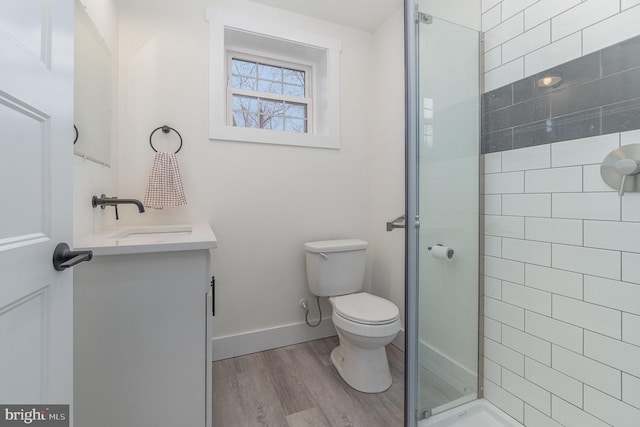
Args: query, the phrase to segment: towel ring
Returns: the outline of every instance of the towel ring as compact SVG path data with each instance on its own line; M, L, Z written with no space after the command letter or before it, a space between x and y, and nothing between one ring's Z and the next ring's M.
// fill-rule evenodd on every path
M74 123L73 128L74 126L75 135L74 142L73 140L73 144L74 146L77 142L79 137L79 133L78 129Z
M183 143L182 137L180 133L176 130L175 129L165 125L163 125L153 130L150 135L149 140L150 145L154 152L158 152L155 148L152 143L152 138L154 133L159 130L162 130L163 133L167 134L171 131L173 131L179 136L180 140L180 144L179 148L174 152L177 153L181 150Z

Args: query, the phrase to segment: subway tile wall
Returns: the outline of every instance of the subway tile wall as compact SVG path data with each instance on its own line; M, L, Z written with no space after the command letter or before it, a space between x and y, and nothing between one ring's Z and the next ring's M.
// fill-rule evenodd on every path
M559 65L601 50L639 35L637 25L640 20L640 2L635 0L482 0L482 29L484 33L485 71L485 93Z
M510 106L511 112L494 113L490 127L516 119L515 126L491 129L511 136L512 146L483 145L484 285L484 397L528 427L640 426L640 193L626 193L622 198L600 178L600 163L610 151L624 144L640 143L638 108L640 68L640 0L482 0L485 37L485 108L492 102L493 113ZM536 88L530 84L539 72L551 68L560 68L571 80L560 97L561 87L530 97ZM517 139L514 128L556 116L568 118L561 137L550 140L534 129L519 129ZM502 95L508 90L511 98L507 106ZM611 126L605 116L618 118Z
M502 151L635 129L640 127L640 40L639 36L578 58L488 92L483 95L483 124L482 153ZM563 80L552 86L540 87L538 80L545 76L559 76ZM548 36L549 28L540 33L532 29L520 35L539 39L541 34ZM534 47L534 43L518 45L519 49ZM502 47L504 57L508 41ZM545 43L549 43L549 37L544 37Z
M485 165L484 218L484 309L485 321L484 352L485 370L484 391L487 398L526 426L640 426L640 239L640 218L629 214L631 220L625 218L625 210L633 210L637 214L640 207L640 193L627 193L621 199L613 188L592 185L592 171L612 149L625 143L640 142L640 130L482 155ZM571 159L572 150L584 163L578 166ZM580 140L586 149L580 150Z

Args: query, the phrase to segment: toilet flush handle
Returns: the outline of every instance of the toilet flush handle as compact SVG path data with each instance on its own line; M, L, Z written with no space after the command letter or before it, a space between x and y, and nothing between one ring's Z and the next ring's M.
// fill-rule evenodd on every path
M328 260L328 257L326 253L319 252L321 253L318 254L324 258L322 259Z

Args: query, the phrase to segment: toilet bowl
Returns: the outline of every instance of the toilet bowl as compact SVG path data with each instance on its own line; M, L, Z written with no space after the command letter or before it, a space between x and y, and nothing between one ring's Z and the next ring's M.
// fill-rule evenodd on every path
M385 391L392 385L392 379L385 350L385 346L393 340L400 329L400 323L398 309L393 303L365 292L338 297L329 298L334 309L332 319L340 340L340 345L331 352L331 360L343 379L352 387L357 390L368 393L376 393ZM357 317L353 314L352 304L361 305L360 309L355 310ZM370 311L362 310L372 301L374 307L370 307ZM374 309L381 306L387 309L381 312Z
M344 381L355 389L367 393L376 393L384 391L390 387L392 381L385 349L398 333L401 325L397 306L384 298L362 292L364 277L367 242L356 239L347 239L305 243L308 286L311 292L318 297L328 297L333 308L332 319L341 344L331 352L331 360Z

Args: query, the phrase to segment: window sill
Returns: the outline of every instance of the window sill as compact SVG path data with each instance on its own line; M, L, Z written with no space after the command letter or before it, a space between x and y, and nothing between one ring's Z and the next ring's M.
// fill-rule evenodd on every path
M231 126L215 126L211 125L209 139L244 142L263 143L278 145L288 145L306 147L333 149L340 149L340 144L339 138L325 135L298 133L271 130L248 128L242 128Z

